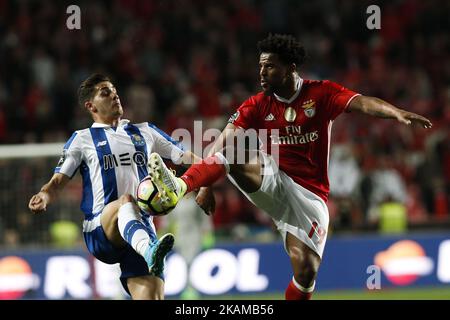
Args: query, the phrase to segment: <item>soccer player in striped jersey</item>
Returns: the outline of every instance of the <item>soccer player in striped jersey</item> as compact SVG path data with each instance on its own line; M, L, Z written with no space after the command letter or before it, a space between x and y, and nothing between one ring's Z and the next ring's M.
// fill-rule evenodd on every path
M329 184L327 173L332 123L343 112L359 112L378 117L392 119L407 125L414 123L425 128L431 128L431 122L422 116L398 108L380 99L362 95L333 82L302 79L297 70L305 58L305 49L295 38L289 35L271 35L258 43L261 92L247 99L230 119L228 124L211 149L210 156L201 163L192 165L181 178L173 180L182 187L167 183L158 177L171 174L157 154L150 155L151 173L159 189L164 190L168 194L173 190L184 189L188 192L202 186L208 186L227 174L232 182L246 195L248 199L271 216L281 234L293 268L293 275L285 293L286 300L310 299L313 291L327 236L329 217L326 203L328 198ZM264 132L269 141L262 141L264 148L261 152L248 152L254 162L236 163L241 149L233 143L226 146L226 141L236 141L228 138L243 130ZM179 194L174 192L169 197L168 205L173 206L178 200ZM278 150L278 155L273 155L272 150ZM275 161L278 156L279 164Z
M83 191L81 209L85 216L83 224L83 234L88 250L99 260L109 264L120 263L121 271L120 279L125 289L133 299L164 299L164 262L167 254L172 248L174 240L173 234L167 234L157 239L152 217L140 211L133 198L140 180L148 175L148 158L151 153L155 152L168 159L188 165L196 158L191 152L186 151L166 134L148 122L133 124L122 118L123 110L116 88L106 76L94 73L80 85L78 92L79 103L87 109L95 122L90 128L77 130L65 144L61 158L50 181L42 187L40 192L30 198L29 207L32 212L39 213L45 211L48 205L55 201L58 194L79 169L83 182ZM204 207L205 211L213 211L214 199L211 192L208 207Z

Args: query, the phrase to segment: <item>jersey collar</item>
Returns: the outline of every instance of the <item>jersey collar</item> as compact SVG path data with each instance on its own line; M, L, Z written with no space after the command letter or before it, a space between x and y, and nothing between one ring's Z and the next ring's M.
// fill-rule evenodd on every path
M111 128L111 126L107 124L100 123L94 122L91 127L94 128ZM131 120L125 119L121 119L118 125L119 127L127 125L130 121Z
M277 95L274 92L274 96L278 101L289 104L293 102L298 96L301 90L303 82L303 79L298 75L296 75L296 80L295 78L296 84L296 91L293 96L289 99L286 99Z

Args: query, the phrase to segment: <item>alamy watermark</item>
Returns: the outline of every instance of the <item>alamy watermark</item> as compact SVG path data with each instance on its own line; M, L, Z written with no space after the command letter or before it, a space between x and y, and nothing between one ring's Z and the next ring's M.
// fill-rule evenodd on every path
M81 10L79 6L77 5L71 5L67 7L66 12L67 14L71 14L69 16L66 20L66 25L69 30L73 30L75 29L80 30L81 28Z
M66 25L69 30L75 30L73 29L80 30L81 28L81 8L77 5L71 5L67 7L66 12L69 15L66 20ZM372 30L377 29L381 29L381 8L377 5L371 5L367 7L366 12L369 16L366 21L366 25L368 29Z
M366 12L369 16L366 21L366 25L368 29L372 30L377 29L381 29L381 10L379 6L377 5L371 5L367 7Z
M241 129L232 130L225 129L222 136L222 131L214 128L203 130L203 121L194 121L193 131L182 128L174 130L171 135L172 139L181 143L186 150L189 150L204 160L216 152L220 152L226 159L229 164L255 164L262 161L260 151L269 154L278 167L279 161L279 144L299 144L314 141L308 132L301 137L301 129L299 125L296 134L290 134L286 136L281 136L278 129L269 130L267 129L249 129L245 130ZM215 157L207 160L218 161L222 161Z
M369 265L366 270L366 273L370 276L367 278L366 285L367 289L372 290L380 290L381 288L381 269L379 266L375 265Z

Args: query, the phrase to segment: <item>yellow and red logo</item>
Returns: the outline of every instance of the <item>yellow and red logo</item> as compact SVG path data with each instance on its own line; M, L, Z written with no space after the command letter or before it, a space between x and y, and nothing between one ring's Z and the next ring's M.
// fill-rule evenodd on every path
M375 264L381 268L390 282L397 285L408 285L414 282L421 276L429 275L433 270L434 264L432 259L426 256L424 249L417 242L409 240L402 240L393 244L385 251L379 252L375 257Z
M39 285L39 279L37 275L33 274L30 266L26 260L16 256L7 256L0 259L0 300L9 300L18 299L24 296L26 292L32 289L36 289Z

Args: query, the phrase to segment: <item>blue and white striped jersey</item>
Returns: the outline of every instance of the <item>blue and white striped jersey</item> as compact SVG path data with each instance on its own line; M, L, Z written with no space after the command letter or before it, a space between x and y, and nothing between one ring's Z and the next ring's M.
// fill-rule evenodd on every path
M171 137L148 122L136 124L131 124L128 120L122 119L117 128L103 124L95 123L89 128L75 131L64 147L63 154L55 170L72 178L79 167L83 182L83 191L81 209L85 215L85 219L91 220L94 216L101 212L107 204L117 199L121 194L128 193L134 195L139 182L148 175L147 166L147 159L152 152L157 152L161 157L175 161L179 160L184 152L182 145L174 141Z

